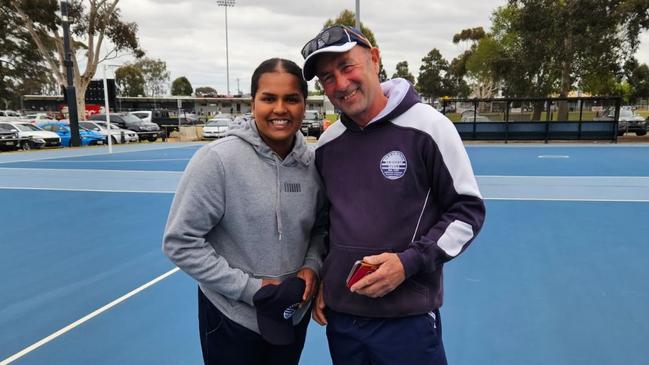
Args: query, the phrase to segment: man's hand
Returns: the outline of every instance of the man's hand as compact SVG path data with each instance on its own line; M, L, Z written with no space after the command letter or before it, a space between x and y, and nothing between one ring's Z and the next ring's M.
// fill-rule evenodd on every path
M405 280L405 270L397 254L393 253L384 253L377 255L364 257L363 261L367 263L379 266L377 270L356 282L350 289L352 292L374 298L382 297L391 292Z
M315 294L318 279L316 273L312 269L304 267L298 271L297 276L305 281L306 286L302 298L302 305Z
M316 297L314 306L312 310L312 317L318 324L322 325L326 325L327 323L326 317L324 313L324 310L326 306L324 301L323 290L323 283L320 284Z

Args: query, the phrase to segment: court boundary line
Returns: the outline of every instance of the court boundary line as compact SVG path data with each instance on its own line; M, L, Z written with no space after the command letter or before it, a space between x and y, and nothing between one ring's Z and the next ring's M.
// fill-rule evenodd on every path
M169 271L146 283L126 294L118 298L98 309L92 312L72 323L64 327L44 338L5 359L0 361L0 365L6 365L20 358L37 349L75 328L82 324L114 307L146 289L154 285L179 271L179 267L177 267Z
M97 160L65 161L48 160L36 161L32 161L30 162L53 163L97 163L120 162L149 162L166 161L164 162L171 161L190 161L191 157L187 158L180 158L158 159L145 159L123 160ZM102 155L95 155L98 156L104 156ZM91 157L89 156L83 156L86 157Z
M21 160L20 159L13 161L0 161L0 165L8 163L27 162L43 161L48 160L66 158L87 157L94 156L111 155L129 153L140 152L157 151L159 150L170 149L189 148L197 146L201 146L204 144L198 143L191 144L182 146L173 146L149 148L137 149L125 151L114 151L112 154L107 151L103 153L91 153L88 151L84 154L65 156L56 156L41 158L37 158ZM55 150L57 151L68 152L72 152L72 150ZM41 151L34 151L37 152L43 152Z
M476 178L525 178L548 179L612 179L649 179L649 176L629 176L609 175L611 176L603 175L598 176L572 175L511 175L475 175Z
M483 198L484 200L507 201L546 201L569 202L608 202L631 203L649 203L649 199L593 199L571 198Z
M26 187L4 186L0 186L0 190L32 190L55 191L82 192L93 192L116 193L146 193L169 194L175 194L176 191L172 191L162 190L158 191L146 190L125 190L103 189L83 189L61 188L57 188L53 187L49 188L45 187Z
M57 171L66 172L70 171L75 172L109 172L132 173L159 173L182 174L183 171L156 170L128 170L106 169L73 169L63 168L59 169L55 168L44 168L24 167L26 168L18 167L0 167L0 171L28 171L32 170L35 171Z

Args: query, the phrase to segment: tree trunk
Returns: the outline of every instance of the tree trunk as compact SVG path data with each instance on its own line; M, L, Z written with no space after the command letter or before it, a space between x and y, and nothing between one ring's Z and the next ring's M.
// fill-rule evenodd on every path
M560 97L568 97L572 84L571 75L572 41L569 33L564 40L564 43L566 54L562 62L561 87L560 93ZM567 101L558 101L558 110L557 121L567 121L569 118L569 106Z
M540 121L541 119L541 113L543 112L544 108L544 102L540 101L542 102L534 102L533 105L533 112L531 120L534 121Z

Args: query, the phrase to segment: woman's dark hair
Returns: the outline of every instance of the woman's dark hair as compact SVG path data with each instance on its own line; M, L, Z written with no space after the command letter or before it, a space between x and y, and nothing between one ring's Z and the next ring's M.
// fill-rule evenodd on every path
M254 71L251 80L251 91L252 99L254 100L257 91L260 78L262 74L271 72L282 71L291 74L297 78L300 89L304 97L305 103L308 95L308 86L302 75L302 69L295 63L289 60L278 58L272 58L262 62Z

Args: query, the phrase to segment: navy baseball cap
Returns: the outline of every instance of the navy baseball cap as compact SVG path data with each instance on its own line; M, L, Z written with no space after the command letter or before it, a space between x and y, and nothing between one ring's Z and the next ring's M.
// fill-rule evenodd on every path
M325 52L336 53L342 53L351 50L354 46L359 45L368 48L372 48L371 42L367 38L360 30L343 25L334 25L323 30L315 37L303 46L301 53L305 60L303 70L303 76L307 81L312 79L315 75L315 61L317 55Z
M262 336L267 342L276 345L287 345L291 343L295 340L295 330L294 326L299 323L308 309L310 303L306 303L301 308L300 305L305 288L305 283L303 279L297 277L293 277L285 280L279 285L267 285L258 290L253 297L253 301L256 308L258 325Z

